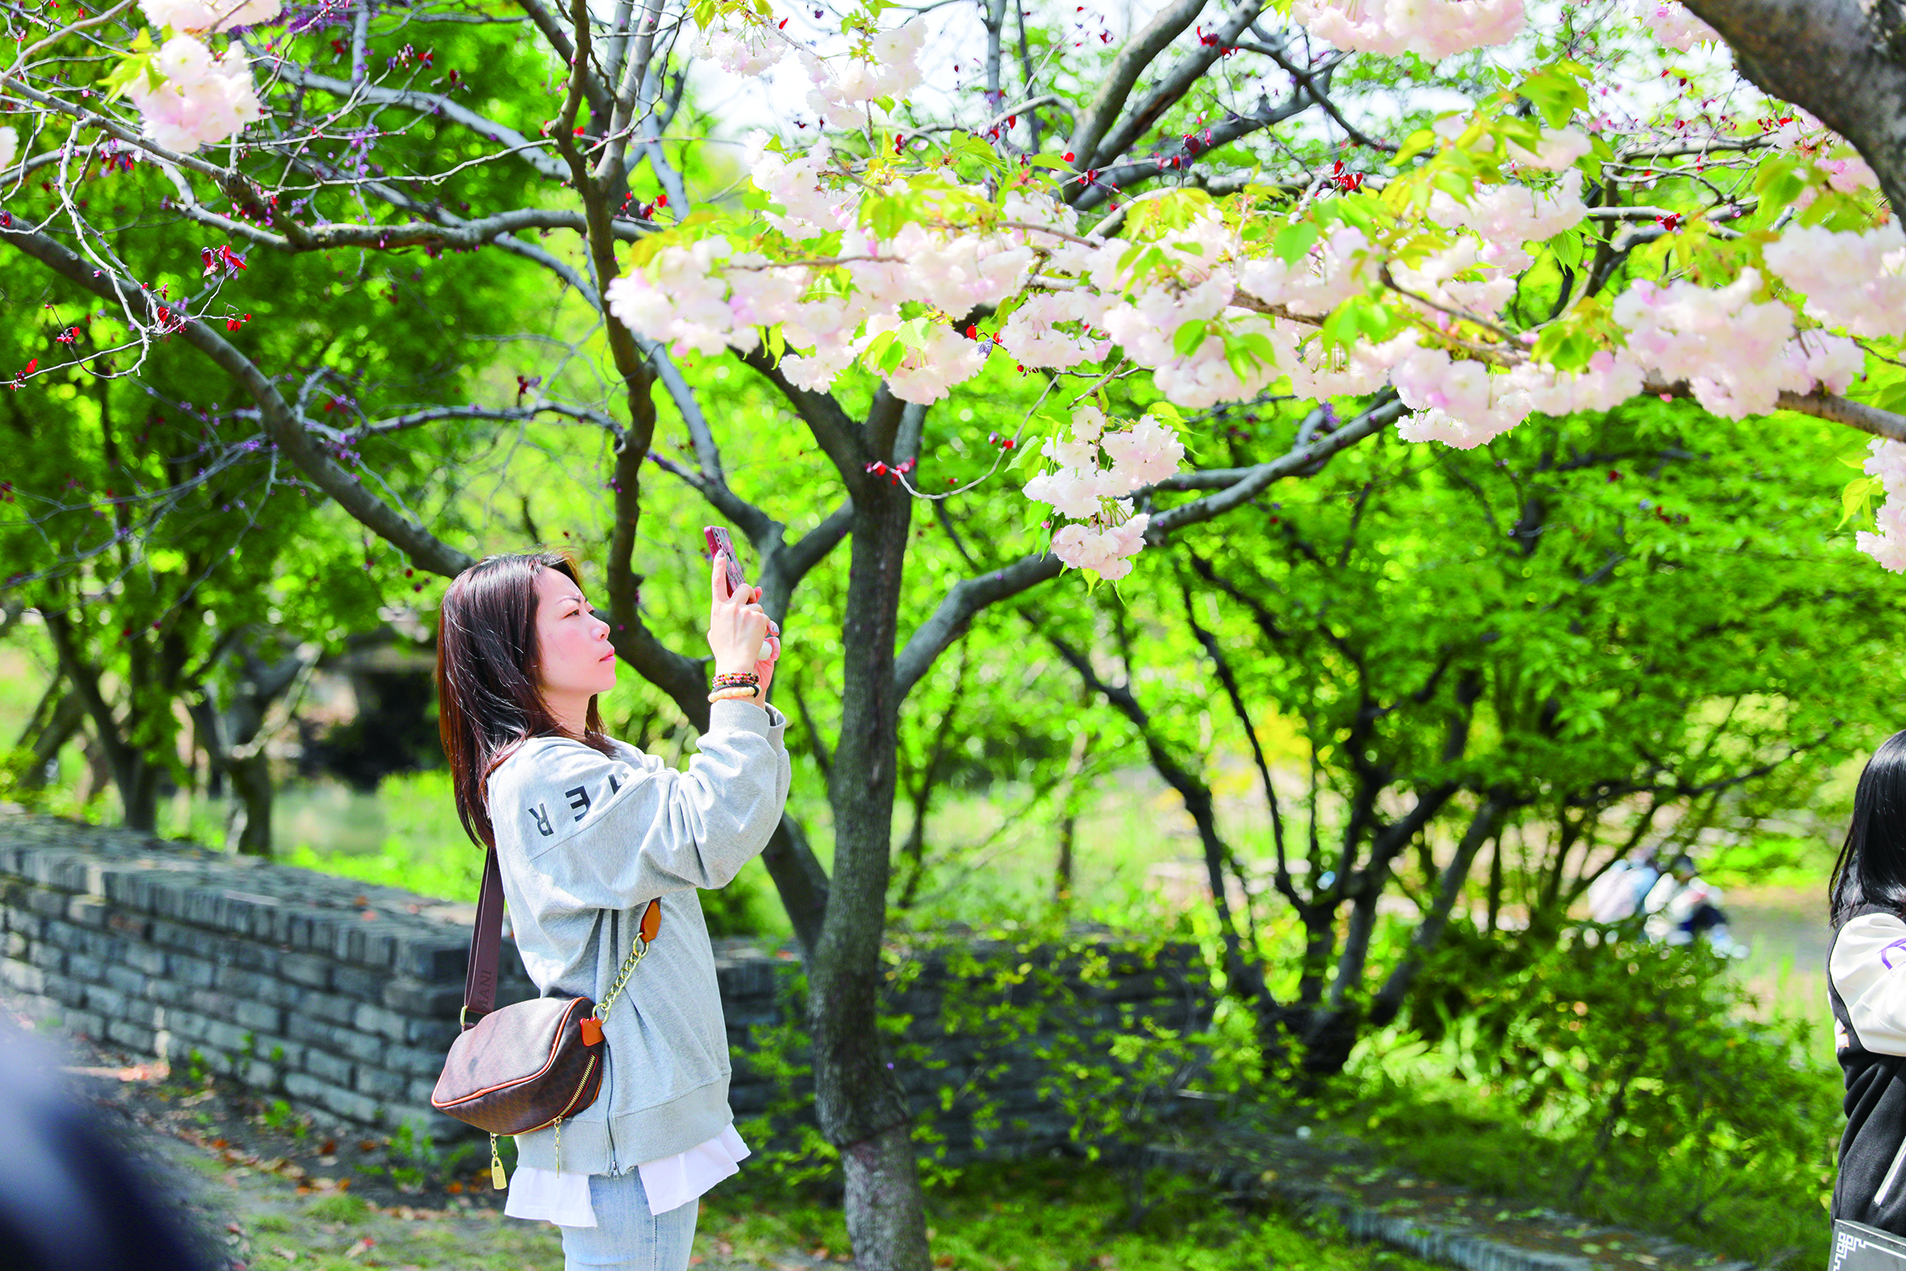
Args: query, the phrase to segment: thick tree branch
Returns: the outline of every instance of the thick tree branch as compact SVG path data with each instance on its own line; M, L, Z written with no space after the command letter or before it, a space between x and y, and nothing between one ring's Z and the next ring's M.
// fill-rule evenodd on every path
M1210 35L1212 42L1201 45L1168 71L1133 109L1111 129L1097 146L1089 167L1105 168L1122 155L1193 88L1212 66L1234 46L1238 38L1257 18L1263 8L1262 0L1246 0Z
M1876 173L1891 206L1906 207L1906 61L1900 57L1902 30L1899 5L1866 5L1854 0L1689 0L1688 8L1724 36L1743 75L1773 96L1800 105L1853 144Z
M1101 89L1075 129L1069 149L1074 153L1074 171L1083 172L1094 166L1093 157L1098 153L1102 139L1111 131L1140 75L1201 13L1207 0L1172 0L1126 43L1105 73Z
M1267 97L1260 96L1257 107L1249 114L1235 114L1184 139L1168 153L1102 170L1090 184L1071 180L1066 187L1066 201L1082 211L1096 207L1130 186L1177 168L1181 170L1197 157L1302 113L1316 102L1309 91L1299 86L1283 103L1273 106Z

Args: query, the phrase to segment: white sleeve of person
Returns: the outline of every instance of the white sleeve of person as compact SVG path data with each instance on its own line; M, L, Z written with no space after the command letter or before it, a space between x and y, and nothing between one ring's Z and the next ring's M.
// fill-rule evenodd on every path
M1846 1007L1858 1041L1867 1050L1883 1054L1906 1055L1906 921L1892 914L1866 914L1847 921L1834 944L1830 967L1832 981Z
M763 849L780 818L790 773L782 737L787 721L778 712L735 701L718 701L711 707L711 723L686 771L609 757L573 739L538 739L500 769L492 791L492 814L499 824L499 844L507 832L518 841L532 867L529 885L545 894L527 897L540 910L618 909L686 888L719 889Z

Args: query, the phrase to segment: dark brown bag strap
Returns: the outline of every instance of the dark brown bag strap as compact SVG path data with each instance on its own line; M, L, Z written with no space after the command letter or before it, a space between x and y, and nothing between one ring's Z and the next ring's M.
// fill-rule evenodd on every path
M487 853L469 949L462 1022L464 1028L473 1027L472 1015L480 1019L494 1009L504 906L498 851L493 846ZM641 944L634 949L615 986L618 991L638 956L659 933L660 909L659 898L650 900L639 923L638 932Z
M497 850L492 846L487 853L469 951L462 1021L465 1028L473 1026L471 1014L480 1017L494 1009L497 973L500 951L504 901Z

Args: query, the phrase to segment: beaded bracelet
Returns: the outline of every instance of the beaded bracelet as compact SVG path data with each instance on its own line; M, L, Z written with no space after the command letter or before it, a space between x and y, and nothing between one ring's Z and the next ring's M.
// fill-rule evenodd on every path
M754 686L735 686L717 689L708 695L708 701L712 703L721 700L748 700L759 696L759 686Z
M752 685L759 685L759 675L753 672L718 673L714 678L715 687L728 687Z

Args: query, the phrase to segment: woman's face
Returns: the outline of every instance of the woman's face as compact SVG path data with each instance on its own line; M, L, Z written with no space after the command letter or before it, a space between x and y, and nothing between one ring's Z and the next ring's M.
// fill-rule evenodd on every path
M536 620L543 691L549 700L583 698L611 690L615 684L615 657L608 639L610 626L593 615L576 583L556 569L545 568L536 575L538 603Z

